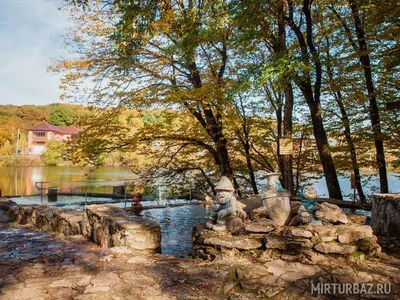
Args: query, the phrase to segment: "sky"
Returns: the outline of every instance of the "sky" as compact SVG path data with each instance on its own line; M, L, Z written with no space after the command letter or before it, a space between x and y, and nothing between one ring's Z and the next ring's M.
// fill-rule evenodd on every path
M61 75L47 72L46 70L55 60L68 55L62 48L62 40L61 35L65 33L68 27L68 15L63 11L58 9L62 0L0 0L1 7L0 14L0 105L10 104L19 105L33 104L42 105L60 102L60 92L58 88L60 81Z

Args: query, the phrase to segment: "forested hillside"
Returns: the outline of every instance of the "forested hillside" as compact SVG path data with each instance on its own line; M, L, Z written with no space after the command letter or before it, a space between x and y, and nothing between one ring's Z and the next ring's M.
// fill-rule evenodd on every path
M66 104L51 104L42 106L28 105L18 106L10 105L0 106L0 155L10 155L15 153L15 149L18 129L20 130L19 151L23 155L27 149L27 132L28 128L32 127L43 121L54 125L63 126L77 126L90 115L92 114L92 110L90 108Z

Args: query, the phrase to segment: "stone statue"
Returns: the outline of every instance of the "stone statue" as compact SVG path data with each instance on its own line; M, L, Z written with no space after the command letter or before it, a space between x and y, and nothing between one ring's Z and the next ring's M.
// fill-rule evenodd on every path
M300 200L302 204L299 209L299 213L301 224L321 225L322 225L322 221L317 218L315 214L316 211L319 206L318 202L315 200L317 197L317 193L313 186L309 185L304 185L306 186L303 186L300 192ZM308 212L308 217L307 215Z
M298 210L298 214L292 219L289 225L293 226L298 225L305 225L309 224L314 225L322 225L327 223L332 224L347 224L347 219L346 215L337 205L326 202L320 204L315 200L317 197L317 193L315 189L310 185L304 185L300 192L300 196L301 204Z
M280 173L266 173L267 179L267 189L266 193L262 196L262 200L263 204L267 211L268 218L272 220L276 225L285 225L289 217L291 211L290 200L290 196L289 192L282 188L281 184L279 180Z
M234 189L228 177L223 176L215 188L217 194L209 212L209 220L206 224L206 227L215 231L224 231L227 229L225 224L228 218L233 216L234 218L237 214L237 202L236 198L234 194Z

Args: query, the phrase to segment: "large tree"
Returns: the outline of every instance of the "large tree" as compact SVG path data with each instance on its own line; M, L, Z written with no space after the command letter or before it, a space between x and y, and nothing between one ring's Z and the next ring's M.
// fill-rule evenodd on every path
M113 98L115 105L120 106L148 107L157 104L166 108L183 109L191 114L194 122L198 122L210 139L211 147L205 147L219 168L220 174L233 178L233 172L229 157L227 141L224 131L224 113L227 103L225 93L228 83L226 79L231 52L229 40L232 33L228 21L225 1L200 2L196 1L113 1L103 6L95 3L88 3L83 13L74 12L75 19L85 30L74 31L70 44L80 40L78 48L81 55L76 59L59 64L55 69L68 71L65 81L70 87L83 78L92 77L97 84L93 95L96 105L107 103L108 98ZM84 1L71 1L80 4ZM189 139L182 135L181 140ZM84 25L88 20L90 25Z

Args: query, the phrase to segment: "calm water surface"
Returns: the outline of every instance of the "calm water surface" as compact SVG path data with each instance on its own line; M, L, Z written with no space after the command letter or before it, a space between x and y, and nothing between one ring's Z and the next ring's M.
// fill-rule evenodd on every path
M120 180L122 181L102 182L102 187L95 188L97 192L111 192L113 185L123 184L123 179L131 179L135 178L134 174L127 170L121 167L102 167L93 171L89 168L71 167L0 167L0 187L3 195L33 195L37 194L37 190L35 186L35 182L44 181L63 181L67 182L72 181L99 180ZM364 190L366 194L371 194L375 192L379 192L379 181L377 175L372 173L365 173L363 176ZM390 192L396 193L400 192L400 173L389 172L388 176ZM320 197L327 197L328 194L324 178L320 178L312 181ZM350 183L348 178L341 176L339 181L343 194L346 198L353 193L350 187ZM77 182L73 184L77 186L84 184L84 182ZM96 186L96 183L91 183L92 186Z
M154 209L144 210L141 214L145 217L151 219L160 224L162 236L161 245L162 243L162 254L170 254L180 256L187 256L192 247L192 229L195 224L205 224L205 218L206 212L203 205L187 205L189 206L171 207L160 209Z
M79 186L85 185L85 182L78 182L76 181L97 180L122 180L105 183L106 182L101 183L102 187L97 188L97 192L111 192L113 185L123 184L123 179L130 179L136 177L129 171L120 167L102 167L93 171L89 168L71 167L12 167L0 167L0 187L3 195L33 195L37 194L37 189L35 186L35 182L45 181L56 182L62 181L66 182L75 181L74 185L78 190ZM47 184L47 187L51 185L64 186L59 183L54 183L52 184ZM69 182L63 185L66 186L71 184ZM96 183L91 183L92 186L96 186Z

